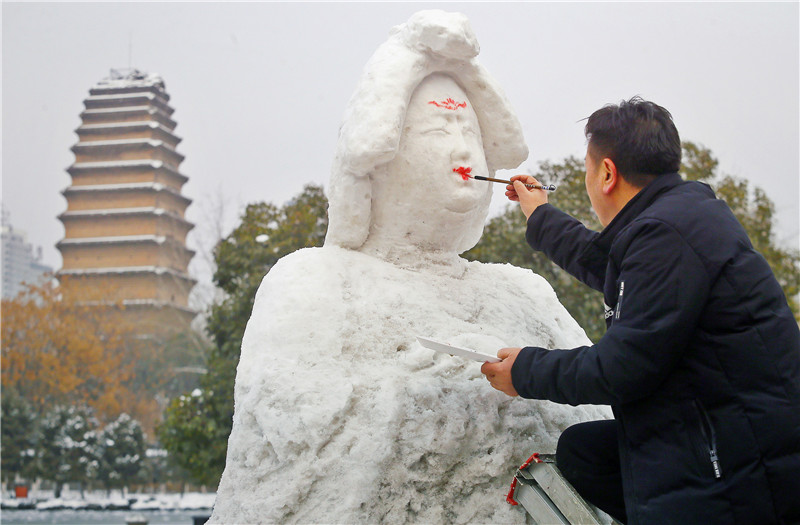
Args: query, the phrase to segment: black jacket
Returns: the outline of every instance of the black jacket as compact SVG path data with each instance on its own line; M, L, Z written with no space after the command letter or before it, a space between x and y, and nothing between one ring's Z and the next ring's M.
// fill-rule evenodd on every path
M705 184L683 181L678 174L662 175L638 193L600 234L586 229L581 223L548 204L538 207L528 220L527 237L529 244L586 284L604 293L608 331L596 345L554 352L534 347L523 348L512 368L513 385L521 396L570 404L611 404L618 424L625 502L630 523L666 524L800 523L800 332L781 289L764 258L754 250L743 229L724 202Z

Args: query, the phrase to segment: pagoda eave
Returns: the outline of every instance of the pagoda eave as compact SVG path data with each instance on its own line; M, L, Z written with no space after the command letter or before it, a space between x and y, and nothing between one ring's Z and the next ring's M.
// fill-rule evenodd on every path
M112 267L96 268L62 269L55 273L57 277L66 276L74 276L78 277L87 276L120 275L151 274L158 276L167 276L175 278L194 285L197 281L186 273L169 268L158 266L136 266L132 267Z

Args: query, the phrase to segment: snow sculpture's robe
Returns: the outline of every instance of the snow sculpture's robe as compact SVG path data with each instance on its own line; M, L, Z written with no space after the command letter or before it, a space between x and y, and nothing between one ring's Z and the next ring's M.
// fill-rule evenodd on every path
M371 256L338 247L304 249L282 259L265 278L257 294L253 313L245 334L236 383L236 411L226 467L219 489L212 523L299 522L525 522L523 513L503 500L515 468L534 451L553 452L559 433L576 421L609 417L602 407L573 407L509 397L490 388L475 362L436 353L419 345L413 336L424 335L488 353L523 342L539 346L569 348L589 343L584 333L559 302L546 281L532 272L508 265L463 262L456 270L404 269Z

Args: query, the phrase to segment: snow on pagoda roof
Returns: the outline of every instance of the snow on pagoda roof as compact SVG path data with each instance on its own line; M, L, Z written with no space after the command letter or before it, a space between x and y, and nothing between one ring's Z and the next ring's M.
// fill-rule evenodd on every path
M163 169L171 172L185 178L186 177L162 161L158 160L122 160L118 161L107 161L91 162L75 163L67 169L68 172L75 171L114 168L147 167L155 169Z
M75 163L71 168L84 169L107 168L114 167L121 167L144 166L152 167L157 169L166 166L164 162L159 160L120 160L116 161L106 161Z
M91 141L81 141L75 144L71 149L73 151L89 148L112 146L141 146L146 145L155 148L163 147L171 154L184 160L185 156L177 152L173 146L169 143L158 139L144 138L132 138L130 139L122 139Z
M85 109L81 114L113 113L143 112L154 113L160 111L157 107L146 106L129 106L105 108L93 108Z
M167 145L164 141L146 138L135 138L133 139L120 139L97 141L84 141L76 143L73 147L93 147L117 145L147 144L153 147L158 147L162 145Z
M99 81L92 89L108 89L138 87L156 87L161 89L165 89L165 84L162 78L156 73L147 73L134 68L121 68L110 70L109 76Z
M92 185L69 186L62 191L62 194L76 192L113 191L128 191L141 190L166 191L177 195L186 198L173 188L157 182L137 182L133 183L106 184Z
M153 273L157 275L169 275L186 281L197 282L186 273L171 268L156 266L133 266L129 267L113 267L99 268L77 269L60 269L58 275L91 275L120 274Z
M157 98L156 94L149 92L135 92L133 93L121 93L98 95L90 95L86 100L96 101L107 100L114 100L134 98L146 98L149 100L153 100Z
M114 102L131 103L137 99L145 99L158 106L162 107L163 110L169 114L173 113L174 109L170 107L165 97L161 96L162 92L155 93L148 91L130 92L106 94L92 94L84 100L84 104L88 107L97 103L110 102Z
M63 239L56 244L57 248L61 249L62 247L75 246L110 245L151 243L162 245L166 243L178 243L174 238L158 235L131 235L127 236L115 236L103 237L81 238L67 238ZM193 255L195 251L180 245L185 253Z
M175 132L157 121L145 120L144 121L128 122L119 122L92 124L83 124L76 129L76 132L96 130L129 129L145 128L160 129L171 136L175 138L180 142L182 139L173 133Z
M170 116L167 112L160 108L155 106L120 106L122 107L98 108L88 108L82 111L80 115L84 117L92 115L103 114L121 115L135 113L146 113L150 115L157 115L175 125L178 125Z
M125 306L131 306L133 307L142 306L169 307L181 310L187 313L196 314L197 312L190 308L167 301L151 299L126 299L121 302Z
M111 244L134 243L138 243L151 242L157 244L164 244L167 240L167 236L151 235L130 235L128 236L115 236L103 237L81 238L65 238L58 242L56 246L71 245Z
M133 208L118 208L94 210L78 210L66 211L59 215L58 218L74 218L98 216L129 215L148 215L165 216L169 218L193 227L194 225L178 214L162 208L152 207L137 207Z
M78 130L106 129L111 128L129 128L148 127L154 129L160 127L166 129L163 125L155 121L144 120L146 121L126 122L100 123L101 124L84 124L79 126Z
M151 299L123 299L121 302L124 307L146 307L150 306L159 308L170 307L196 316L196 311L188 307L172 302L163 300ZM118 302L111 300L95 300L93 301L80 301L79 304L84 305L98 306L109 305L114 305Z

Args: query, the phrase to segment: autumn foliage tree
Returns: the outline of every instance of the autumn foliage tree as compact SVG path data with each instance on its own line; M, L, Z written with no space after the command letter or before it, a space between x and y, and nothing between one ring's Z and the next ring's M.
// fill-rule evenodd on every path
M42 415L56 405L84 405L90 407L103 419L112 418L123 411L133 414L139 414L148 409L137 392L129 388L132 380L135 360L125 348L134 328L121 321L109 322L109 310L120 309L121 305L85 300L79 301L69 292L72 284L64 279L59 286L50 283L39 286L31 286L14 299L2 301L2 383L4 389L11 389L31 406L35 413Z

